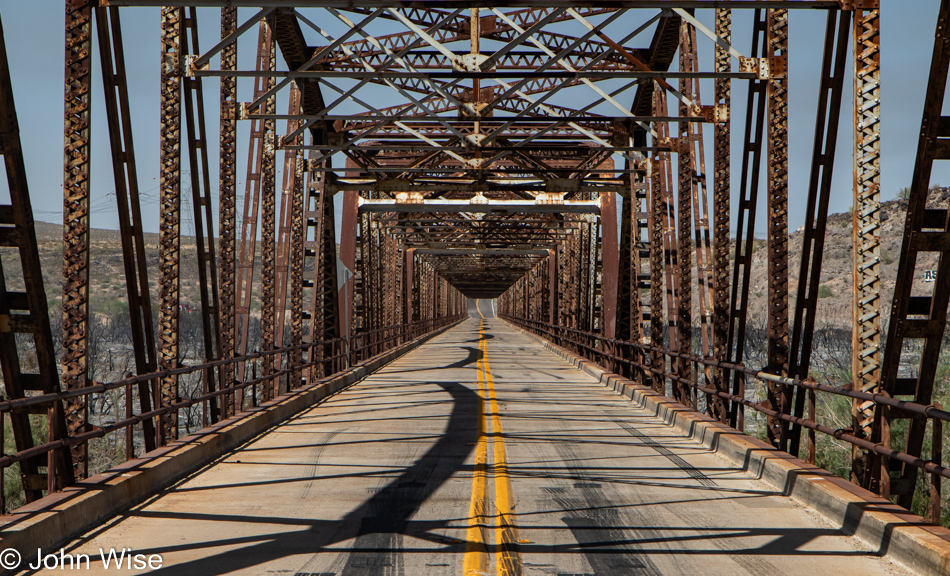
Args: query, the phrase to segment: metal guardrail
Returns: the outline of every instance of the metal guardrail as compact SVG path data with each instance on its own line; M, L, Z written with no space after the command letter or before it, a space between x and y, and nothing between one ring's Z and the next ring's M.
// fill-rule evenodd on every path
M950 470L941 463L943 422L950 421L950 412L943 410L939 404L924 405L883 395L820 384L810 378L804 380L785 377L738 364L629 341L607 338L597 334L529 319L501 316L505 320L612 371L619 372L650 374L664 382L668 381L688 386L710 397L715 396L732 403L730 410L740 414L736 428L741 431L743 427L741 413L745 407L777 419L798 425L808 430L808 444L806 460L813 465L816 461L816 433L821 433L896 461L924 470L930 474L930 521L940 523L941 478L950 478ZM902 411L914 418L925 418L932 422L933 457L929 461L894 449L882 443L874 443L855 435L847 429L835 429L816 422L816 392L865 401ZM684 360L701 366L729 371L741 375L743 381L749 377L804 389L808 394L808 418L801 418L773 409L764 402L754 402L741 395L724 392L688 379L666 370L666 360L659 367L640 360L649 355L661 355L667 358Z
M356 334L348 338L341 338L266 351L261 351L230 359L212 361L139 375L105 383L92 382L90 386L61 392L0 401L0 424L12 411L24 411L72 398L87 398L113 390L124 389L125 415L123 419L101 426L89 426L87 432L48 442L9 454L3 454L4 431L0 425L0 511L6 512L4 471L14 464L45 453L49 456L51 470L54 451L108 435L122 430L126 430L125 449L126 461L135 457L133 427L147 420L154 420L157 425L161 416L172 413L178 415L182 410L198 404L202 406L202 428L246 409L244 403L254 408L264 396L258 394L258 386L277 386L281 378L288 377L287 390L296 390L306 385L300 375L306 370L315 369L312 373L321 376L309 378L308 384L326 381L347 368L368 360L412 340L464 319L465 314L424 320ZM252 362L251 378L214 391L204 390L199 394L144 413L135 414L134 385L158 380L163 377L188 375L243 362ZM240 408L227 413L222 405L215 408L211 401L226 397L234 407L237 395L249 389L250 393L244 395ZM308 361L292 365L292 352L309 351ZM271 367L264 375L257 377L257 364L261 360ZM48 492L60 491L67 486L50 483L46 488ZM281 369L273 369L279 358Z

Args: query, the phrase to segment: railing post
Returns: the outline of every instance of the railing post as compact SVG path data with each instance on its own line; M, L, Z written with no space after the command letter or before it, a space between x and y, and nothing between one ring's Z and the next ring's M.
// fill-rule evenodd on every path
M941 474L931 473L929 513L930 519L934 524L941 525L941 487L942 478ZM938 466L942 466L942 420L938 418L932 418L932 448L931 461ZM934 402L934 407L941 411L943 406L938 402Z

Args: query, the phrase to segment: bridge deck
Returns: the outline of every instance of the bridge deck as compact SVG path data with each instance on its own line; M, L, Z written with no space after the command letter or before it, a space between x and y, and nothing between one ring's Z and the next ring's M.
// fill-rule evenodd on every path
M95 574L99 548L131 548L137 553L162 554L165 568L151 573L183 575L248 574L327 575L451 575L467 573L562 575L747 574L901 574L905 573L817 517L615 395L500 320L471 319L413 351L371 377L275 429L143 505L68 546L66 552L90 554Z

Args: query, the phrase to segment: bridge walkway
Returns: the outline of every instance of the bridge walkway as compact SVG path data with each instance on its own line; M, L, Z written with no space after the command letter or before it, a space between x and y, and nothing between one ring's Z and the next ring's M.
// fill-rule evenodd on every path
M98 550L129 548L136 553L162 555L163 567L148 573L204 576L226 574L307 576L513 574L548 576L829 574L870 576L907 573L820 518L602 386L500 319L475 317L437 337L368 378L281 425L157 496L67 546L66 553L92 555L92 574L118 572L102 569Z

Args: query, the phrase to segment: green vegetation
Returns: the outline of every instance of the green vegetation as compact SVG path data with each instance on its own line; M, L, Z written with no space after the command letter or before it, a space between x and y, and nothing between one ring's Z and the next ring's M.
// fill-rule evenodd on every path
M811 375L819 383L842 387L851 384L850 357L849 332L843 331L830 337L816 334L816 356L822 356L821 369L814 370ZM852 448L850 444L819 433L816 437L816 464L821 467L845 479L850 479L852 454ZM818 393L816 399L816 421L833 429L845 429L853 426L851 401L846 397ZM950 336L944 341L944 349L938 362L932 400L935 405L950 406L950 351L947 346ZM930 475L918 473L915 495L910 511L925 517L929 515L929 489ZM892 422L891 433L894 448L903 450L910 420L898 419ZM950 496L944 483L941 507L941 524L950 527ZM922 449L922 458L928 460L933 458L932 423L927 426ZM807 458L807 430L803 434L799 458ZM950 456L950 447L944 446L942 460L945 464ZM757 430L748 430L753 434L759 435Z
M95 312L111 317L122 316L127 316L129 308L128 304L126 301L116 298L110 298L93 305L93 308Z
M820 285L818 292L818 298L821 299L826 298L833 297L836 295L832 291L829 286L825 285Z

